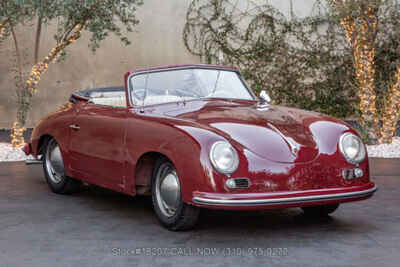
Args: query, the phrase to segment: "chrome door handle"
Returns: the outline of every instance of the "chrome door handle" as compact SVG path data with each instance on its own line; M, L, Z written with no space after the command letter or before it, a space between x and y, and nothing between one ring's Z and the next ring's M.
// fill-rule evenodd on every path
M81 128L79 126L75 125L71 125L69 126L71 129L78 130Z

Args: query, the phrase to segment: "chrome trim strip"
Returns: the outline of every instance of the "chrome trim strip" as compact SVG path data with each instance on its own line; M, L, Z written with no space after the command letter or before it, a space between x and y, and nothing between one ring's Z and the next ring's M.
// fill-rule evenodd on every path
M209 205L234 206L252 206L263 205L286 204L299 203L317 201L336 200L369 196L373 194L377 189L376 184L373 188L361 191L344 193L331 194L311 196L295 197L278 198L270 199L255 199L233 200L217 199L213 199L198 197L193 197L193 202L195 203Z
M75 125L71 125L69 126L71 129L78 130L81 128L79 126Z
M41 164L43 164L43 161L42 160L32 159L26 159L25 162L26 165Z

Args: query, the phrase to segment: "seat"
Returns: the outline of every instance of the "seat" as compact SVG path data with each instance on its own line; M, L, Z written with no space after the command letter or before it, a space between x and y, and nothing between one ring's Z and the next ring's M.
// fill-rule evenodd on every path
M91 98L91 101L95 104L99 105L103 105L117 107L126 107L126 98L121 96L117 97L97 97Z

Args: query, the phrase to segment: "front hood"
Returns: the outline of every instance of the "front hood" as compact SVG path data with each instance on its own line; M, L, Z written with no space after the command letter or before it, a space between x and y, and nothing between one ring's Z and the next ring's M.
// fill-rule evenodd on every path
M285 163L306 162L313 160L319 153L317 144L309 128L310 123L322 116L320 114L296 109L274 106L273 105L261 107L257 104L253 102L248 102L212 100L213 101L199 101L187 102L186 105L178 110L171 110L163 112L165 115L187 120L201 124L230 140L237 143L242 146L244 150L248 150L262 157L272 161Z

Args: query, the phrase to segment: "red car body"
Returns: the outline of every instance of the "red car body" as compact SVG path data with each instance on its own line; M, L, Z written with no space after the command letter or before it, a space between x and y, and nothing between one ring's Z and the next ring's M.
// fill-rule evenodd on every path
M132 106L129 100L127 79L134 74L168 69L201 67L222 69L220 66L173 66L131 71L125 75L125 81L127 104L126 108L95 105L80 95L73 95L73 101L66 104L60 109L43 119L36 125L30 142L25 149L26 153L38 157L42 152L43 140L50 135L59 143L64 162L66 175L93 184L105 187L131 196L142 193L150 186L152 167L157 156L162 154L174 164L179 175L183 202L196 206L219 209L239 209L243 210L309 206L361 200L369 197L376 191L376 186L370 179L368 157L362 162L356 165L347 162L339 150L339 139L342 134L348 132L358 135L349 125L337 119L314 112L272 105L261 108L258 100L239 100L210 98L145 106ZM209 155L212 144L220 140L229 142L238 151L239 165L236 171L230 175L222 174L215 170L209 159ZM228 189L225 183L227 179L248 177L250 187L242 189ZM356 168L362 169L364 175L356 179L344 179L343 170ZM281 134L295 142L299 147L298 153L293 153ZM69 126L80 126L79 131ZM236 71L230 67L226 70Z

